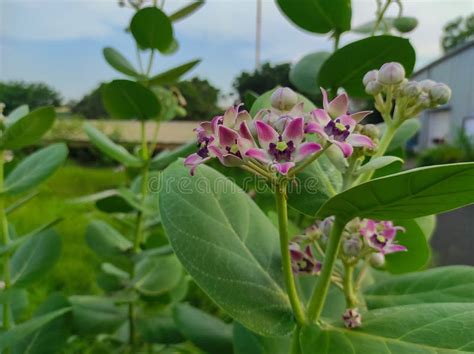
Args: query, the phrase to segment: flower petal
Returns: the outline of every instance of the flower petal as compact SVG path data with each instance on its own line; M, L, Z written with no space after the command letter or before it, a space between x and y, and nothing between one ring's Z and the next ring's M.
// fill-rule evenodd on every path
M232 154L224 154L220 160L223 165L229 167L234 167L242 165L244 163L243 159L240 158Z
M371 139L368 137L364 135L360 134L350 134L348 138L346 140L349 144L355 147L365 147L374 148L375 146Z
M249 148L245 153L246 156L256 159L265 163L267 163L271 162L270 156L268 154L265 150L257 148Z
M322 126L325 127L331 120L331 118L325 110L321 109L315 109L310 113L314 120Z
M351 133L354 129L357 123L350 115L345 114L338 118L343 125L346 126L348 125L349 126L349 130Z
M252 141L241 137L237 139L237 144L240 152L243 157L245 157L248 150L252 148L255 148L255 143Z
M220 160L222 159L223 155L227 153L227 151L222 149L215 145L208 145L208 149L210 154L216 157Z
M304 116L304 102L302 101L298 103L288 112L289 117L290 116L295 117L300 117Z
M284 175L286 175L291 168L295 166L295 163L293 162L285 162L283 163L275 163L271 166L274 168L281 174Z
M218 133L218 127L221 123L222 125L223 117L224 116L215 116L211 121L211 130L213 135L217 135Z
M403 251L407 251L407 248L404 246L396 244L389 244L385 246L383 252L384 254L388 254Z
M235 126L238 113L238 112L240 105L239 106L233 107L229 107L225 113L224 112L223 120L223 124L224 126L233 128Z
M329 109L329 104L327 92L324 88L320 87L321 93L322 91L323 101L323 106L324 110L328 111Z
M240 136L241 136L246 139L252 141L255 145L255 141L251 131L246 121L244 121L240 123L239 130ZM250 123L252 123L251 121Z
M238 112L238 114L236 120L236 124L239 125L243 122L251 122L252 118L249 113L245 110Z
M336 118L341 116L347 114L348 110L349 102L348 97L346 93L344 93L339 95L334 99L330 102L327 110L329 114L332 118Z
M268 124L262 121L256 121L255 123L257 131L257 133L260 145L265 149L267 149L270 143L273 142L277 142L278 140L278 133Z
M318 123L314 121L312 121L307 124L306 129L305 128L306 133L314 133L318 134L327 139L328 137L324 130L324 128Z
M231 129L223 125L220 125L218 130L219 132L219 144L222 146L230 146L234 145L239 137L238 133Z
M292 120L288 122L282 136L285 141L293 141L296 145L300 143L303 139L304 137L304 119L300 117Z
M191 176L194 176L195 170L197 166L203 163L204 163L210 159L210 157L207 157L203 159L202 157L195 153L190 155L184 160L184 164L186 167L190 167L190 172Z
M302 144L301 144L296 152L295 161L296 162L300 161L313 154L321 150L322 148L320 144L312 142L306 142Z
M350 115L352 119L354 119L357 123L361 122L364 118L374 112L372 111L359 111L361 112L357 112Z
M331 142L339 147L343 153L344 157L348 158L351 154L352 156L353 149L352 145L348 143L344 142L334 141L336 140L331 140Z

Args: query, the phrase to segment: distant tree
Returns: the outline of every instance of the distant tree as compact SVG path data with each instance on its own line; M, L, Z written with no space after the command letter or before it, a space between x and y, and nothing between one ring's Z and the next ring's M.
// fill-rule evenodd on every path
M8 82L0 82L0 101L6 104L5 114L7 114L12 110L20 105L27 104L31 110L41 106L50 105L57 106L61 105L61 97L59 93L45 83L28 83L21 81L12 81Z
M458 46L471 40L474 40L474 13L464 18L460 17L455 19L449 22L444 26L443 30L443 34L441 40L441 44L445 52Z
M258 94L261 94L279 85L294 88L289 79L290 64L288 63L273 65L267 62L261 66L261 68L252 72L243 72L233 81L233 86L238 93L241 101L243 102L246 91L252 91Z
M72 113L81 115L88 119L96 119L103 118L108 116L103 104L100 90L101 86L100 84L99 86L86 95L74 105L71 108Z
M221 111L217 104L219 96L219 90L210 84L207 80L203 80L196 77L189 80L185 80L180 82L175 85L178 89L186 101L186 105L185 108L187 112L186 116L177 118L180 120L207 120L211 117L218 114Z

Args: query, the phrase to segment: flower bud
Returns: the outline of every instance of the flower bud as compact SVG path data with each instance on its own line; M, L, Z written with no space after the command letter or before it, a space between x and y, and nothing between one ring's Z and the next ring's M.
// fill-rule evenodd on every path
M361 133L362 134L367 136L373 140L378 139L380 136L380 130L376 125L372 124L366 124L362 126Z
M272 107L281 111L288 111L292 109L296 105L298 98L297 94L291 89L287 87L282 87L275 90L271 96L271 103Z
M391 62L383 65L379 71L378 76L378 81L383 84L388 85L395 85L401 83L405 77L405 69L400 63L396 62Z
M321 232L317 225L315 224L313 224L305 229L304 234L307 237L312 240L316 240L320 238L321 234Z
M355 257L359 255L362 248L362 242L360 238L360 237L355 236L357 237L352 237L344 240L343 243L343 251L345 255Z
M373 253L370 257L370 265L376 268L380 268L384 266L385 264L385 256L381 253Z
M430 98L429 95L423 92L422 93L418 99L418 103L419 103L421 107L427 108L431 106L431 102L432 103Z
M420 95L422 90L420 85L418 82L414 81L409 81L404 87L402 91L404 95L410 98L416 98Z
M373 96L378 94L382 91L383 87L378 81L371 81L367 83L365 87L365 92L368 94Z
M394 18L393 25L399 32L403 33L407 33L415 29L418 24L418 20L416 18L412 17L399 17L395 19Z
M351 329L359 327L362 325L362 317L360 313L359 314L358 309L354 308L356 309L347 309L343 315L342 318L346 327L347 328Z
M378 76L378 70L371 70L365 74L363 78L363 82L364 86L367 86L368 83L374 81L376 81Z
M437 83L430 88L430 96L432 100L436 103L440 105L446 104L449 100L451 96L451 90L446 84L442 83Z
M430 89L437 83L435 81L428 79L418 82L423 92L429 93Z

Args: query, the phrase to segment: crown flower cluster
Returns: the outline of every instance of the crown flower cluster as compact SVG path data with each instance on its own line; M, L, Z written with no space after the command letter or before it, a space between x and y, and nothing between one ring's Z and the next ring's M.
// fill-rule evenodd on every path
M186 158L185 163L193 175L197 166L210 160L216 158L226 167L241 167L264 177L271 178L283 175L291 177L310 162L317 158L328 146L335 145L340 149L345 157L349 157L355 147L366 147L370 149L376 146L368 136L356 132L357 123L372 112L367 111L349 114L349 100L345 92L329 102L326 91L322 90L323 94L323 109L317 109L305 114L304 102L298 102L298 95L289 88L279 88L271 96L271 109L261 109L253 118L246 110L241 110L241 105L229 108L223 115L214 117L211 121L203 122L195 130L197 137L197 151Z

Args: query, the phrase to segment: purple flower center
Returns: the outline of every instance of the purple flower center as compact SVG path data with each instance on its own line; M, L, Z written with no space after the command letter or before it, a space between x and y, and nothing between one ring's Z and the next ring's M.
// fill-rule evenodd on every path
M242 156L239 150L237 145L237 141L235 141L235 144L231 146L226 146L225 148L227 152L242 159Z
M387 239L383 236L379 235L375 233L370 238L371 242L377 247L381 249L385 247L387 243Z
M292 154L295 150L295 147L293 142L292 141L288 141L288 142L283 141L282 136L279 136L278 141L275 145L275 143L271 143L270 142L268 151L270 155L272 155L276 161L280 162L283 161L287 162L292 160L291 159Z
M350 126L348 125L343 125L340 121L340 119L335 119L337 120L332 120L328 123L324 129L325 133L330 136L334 136L334 140L342 142L346 140L346 139L350 134L350 130L349 132Z
M198 140L197 148L198 147L197 155L204 159L205 158L209 156L208 143L209 145L209 138L207 137L200 137Z

